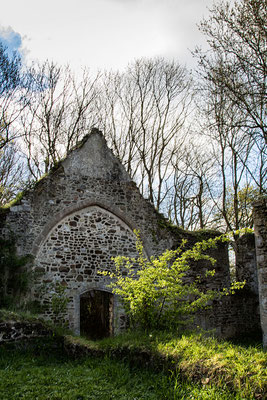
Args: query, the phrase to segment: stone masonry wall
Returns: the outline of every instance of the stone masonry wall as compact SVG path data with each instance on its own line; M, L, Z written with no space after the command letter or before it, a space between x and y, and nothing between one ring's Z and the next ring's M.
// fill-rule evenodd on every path
M48 286L59 282L66 287L66 294L69 299L67 320L70 327L78 333L79 317L79 296L90 289L98 288L107 290L109 279L99 274L99 271L114 271L115 265L111 258L124 254L130 257L137 257L135 245L135 235L124 222L109 212L97 206L91 206L68 216L53 228L40 248L35 260L35 271L39 273L39 285L36 285L34 297L40 299L42 303L48 306L44 314L47 317L53 318L53 314L50 306L50 291L42 292L43 282ZM118 331L123 328L124 317L115 310L115 325L112 330Z
M32 254L34 258L34 271L38 274L32 293L35 298L39 297L43 303L49 305L51 301L51 285L58 282L65 286L69 300L66 320L75 332L79 334L80 304L80 297L89 290L109 291L106 277L99 275L96 271L103 269L113 270L114 265L110 257L118 255L136 257L134 228L139 230L147 256L160 254L167 249L176 248L185 237L191 245L201 238L196 235L176 229L171 229L148 201L143 198L123 167L108 148L102 134L94 130L81 144L77 149L73 150L59 166L36 184L34 189L27 192L19 203L11 208L3 217L4 219L0 225L1 235L8 238L12 231L16 238L17 251L19 255ZM219 289L229 286L230 279L227 247L223 245L217 249L213 249L211 253L217 260L215 277L203 283L210 288ZM124 325L123 310L117 297L113 301L114 324L114 333L118 332ZM201 262L191 266L191 278L209 267L206 263ZM51 317L51 310L49 306L45 312L46 317Z
M9 237L10 233L15 234L16 245L18 255L32 254L35 258L33 270L39 274L32 291L34 298L39 297L44 304L50 305L54 284L58 282L65 286L69 300L66 322L79 334L79 312L80 296L90 290L98 290L109 291L106 278L97 274L98 269L103 268L112 269L113 265L109 258L116 255L135 256L135 236L132 230L139 229L147 255L157 254L175 245L176 240L166 229L160 228L158 222L159 216L149 202L144 200L137 188L119 162L107 147L104 137L98 132L94 132L84 140L80 147L72 151L59 167L38 182L33 190L26 192L22 200L2 216L2 236ZM119 300L115 297L113 304L114 310L114 332L118 331L125 322ZM48 318L52 315L49 306L45 313Z
M257 266L258 272L259 294L260 312L261 324L263 335L263 344L266 349L267 347L267 197L257 202L254 206L254 220L255 238L256 244Z
M41 337L53 336L53 333L51 329L49 329L39 322L33 322L29 323L18 321L0 321L0 346L4 343L24 340L28 340Z
M224 338L239 337L245 338L249 336L251 337L259 334L260 330L259 310L259 305L258 296L248 290L243 289L235 294L223 297L219 300L214 301L211 310L203 311L199 313L196 319L196 324L207 330L212 330L215 332L216 336Z
M256 258L255 237L253 233L247 233L239 238L237 247L236 264L236 277L237 281L242 281L246 280L246 289L248 289L258 296L258 286L257 263Z

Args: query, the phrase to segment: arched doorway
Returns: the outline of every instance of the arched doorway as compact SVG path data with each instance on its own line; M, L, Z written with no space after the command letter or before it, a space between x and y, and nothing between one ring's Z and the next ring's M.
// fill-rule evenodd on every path
M87 315L88 303L93 303L93 295L86 299L86 293L92 290L103 290L106 294L98 295L104 297L96 303L103 303L102 311L98 311L104 320L109 322L109 326L99 328L99 337L118 333L125 328L126 320L123 316L122 307L117 300L116 295L114 301L112 295L108 294L107 288L110 282L108 278L100 275L98 271L114 271L114 262L112 258L122 255L132 258L139 257L136 248L136 237L131 228L118 216L98 205L91 205L68 214L54 225L40 245L35 261L36 271L44 273L37 276L35 289L36 297L45 304L51 304L51 296L50 291L40 296L42 292L38 289L45 281L54 283L61 282L66 288L66 295L69 299L68 308L66 318L70 328L77 334L82 334L87 336L96 337L94 333L90 331L87 319L93 319L93 315ZM52 310L48 306L44 311L44 317L51 318ZM96 326L100 323L91 323ZM110 311L108 307L106 304L110 304ZM109 317L103 317L109 313ZM80 308L82 313L80 318Z
M113 331L113 295L108 292L100 290L91 290L81 295L80 300L80 331L81 335L85 336L90 339L94 340L103 338L112 335Z

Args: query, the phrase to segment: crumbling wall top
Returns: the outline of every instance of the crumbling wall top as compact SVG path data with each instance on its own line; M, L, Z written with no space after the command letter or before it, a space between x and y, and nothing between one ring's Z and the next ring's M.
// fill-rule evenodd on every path
M132 180L123 166L108 147L102 132L94 128L89 135L86 135L79 145L69 153L67 157L62 163L65 173L70 176L73 175L83 176L102 179L106 181L114 181L129 182Z

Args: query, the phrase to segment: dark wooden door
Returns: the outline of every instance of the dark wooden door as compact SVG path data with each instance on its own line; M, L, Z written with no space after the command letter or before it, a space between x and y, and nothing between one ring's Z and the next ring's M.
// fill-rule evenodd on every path
M113 296L109 293L104 291L96 290L92 290L81 296L80 301L80 327L81 335L85 336L93 340L99 339L110 336L112 332L112 300Z

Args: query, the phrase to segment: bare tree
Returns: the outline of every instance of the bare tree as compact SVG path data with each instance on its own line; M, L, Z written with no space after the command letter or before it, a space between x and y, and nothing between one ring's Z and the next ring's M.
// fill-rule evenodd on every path
M168 215L171 221L185 229L191 230L209 228L213 227L214 221L214 205L209 192L209 188L214 179L215 174L214 161L208 143L203 142L203 137L192 133L190 139L180 150L180 152L175 154L172 163L174 173L171 177L170 190L170 195L168 198Z
M8 52L7 48L0 43L0 206L10 201L24 185L27 180L27 175L24 170L24 165L19 148L18 141L22 134L19 123L19 119L22 113L29 104L30 99L29 94L32 90L33 80L29 71L26 67L22 65L20 54L15 52L11 56Z
M165 184L172 173L171 162L174 153L186 136L185 121L189 112L189 108L192 98L191 81L185 69L175 62L169 62L161 58L153 59L140 59L129 65L125 73L113 73L107 74L103 83L105 96L103 117L102 122L108 140L111 144L115 152L139 187L142 194L146 196L158 209L162 206L167 194Z
M99 75L92 79L90 77L88 71L85 70L81 79L77 80L68 66L64 68L58 66L53 63L46 62L31 72L35 79L35 91L32 92L30 104L21 119L21 126L23 130L25 143L25 152L27 153L28 165L35 180L41 175L46 172L62 158L81 138L97 121L96 110L95 104L98 94L97 82Z
M31 89L32 81L31 76L25 68L23 68L20 55L18 53L14 52L12 56L9 55L7 49L0 41L0 150L20 136L20 132L16 125L16 123L22 111L27 105L28 100L27 98L27 94Z
M204 138L208 138L213 148L212 156L217 169L216 180L211 181L207 180L210 195L217 209L217 226L229 231L237 231L246 225L248 219L244 212L244 203L249 204L252 193L260 193L260 189L264 192L264 187L260 185L264 178L262 159L262 153L258 153L257 160L254 159L255 153L253 152L259 149L255 145L254 139L249 135L245 135L239 124L240 118L240 112L239 107L234 105L227 92L223 87L219 87L211 82L208 86L206 82L202 88L204 91L204 99L202 105L202 116L206 124L202 131L205 132ZM261 175L262 179L256 180L257 174ZM247 193L248 199L243 198Z
M9 143L1 150L0 165L0 207L7 203L26 185L27 179L27 174L25 174L23 159L20 152L15 143Z
M99 103L98 112L99 116L101 116L101 127L105 135L115 154L121 161L132 178L135 179L140 163L140 158L135 144L138 131L136 113L138 109L138 100L135 92L135 88L125 75L120 73L106 72L102 81L102 97Z
M214 149L213 154L218 170L216 185L209 184L210 194L217 208L218 220L222 227L230 231L235 231L250 223L248 215L244 210L244 204L249 204L252 193L266 193L266 178L267 174L266 163L266 87L267 67L266 62L267 40L266 15L267 5L266 0L239 0L232 4L227 1L219 1L210 11L210 17L201 23L200 30L205 36L209 47L206 53L198 48L194 53L198 61L199 92L203 101L197 101L202 109L202 118L207 122L201 132L209 137Z
M242 0L232 3L225 1L219 1L210 11L210 17L202 22L199 30L206 36L209 47L208 52L203 52L199 49L195 51L203 78L224 90L228 98L239 112L239 127L244 129L245 133L250 135L254 141L263 140L267 143L266 120L266 88L267 66L266 62L267 42L267 0Z

